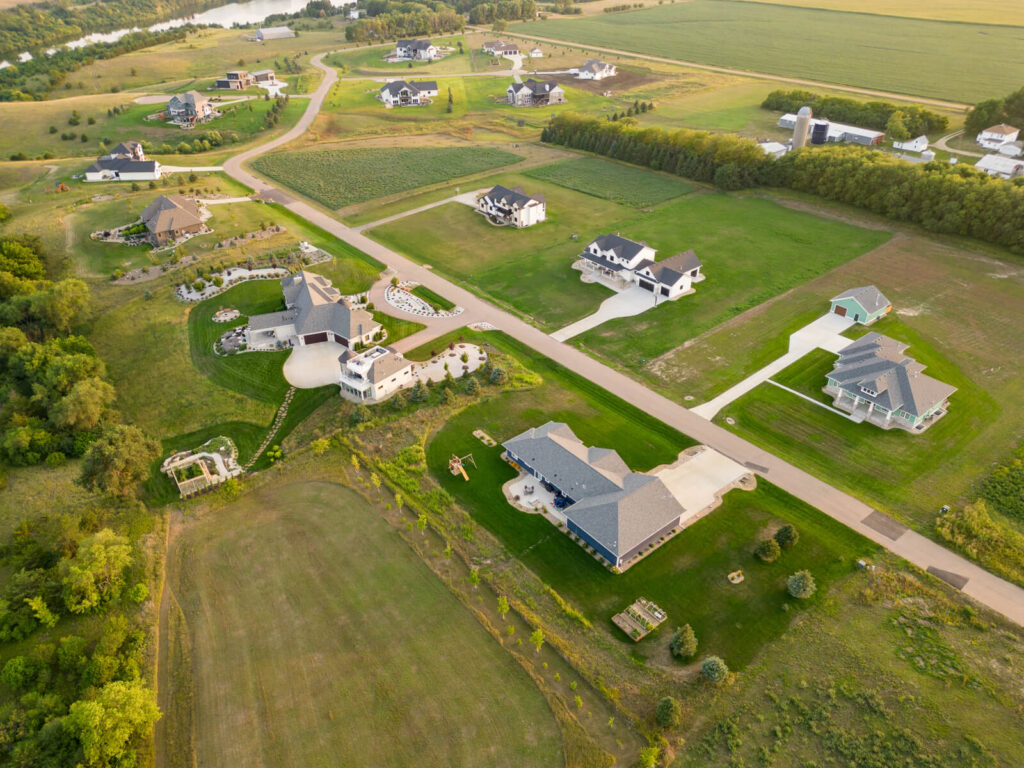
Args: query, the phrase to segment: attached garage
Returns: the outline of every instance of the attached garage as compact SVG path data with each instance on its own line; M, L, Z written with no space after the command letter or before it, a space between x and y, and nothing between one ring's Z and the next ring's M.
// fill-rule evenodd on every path
M847 308L841 305L837 304L833 307L834 314L845 317L847 313Z
M647 280L641 279L638 282L640 287L648 291L653 292L655 291L655 285Z
M307 345L326 342L328 341L328 332L325 331L312 334L308 334L303 337L303 343Z

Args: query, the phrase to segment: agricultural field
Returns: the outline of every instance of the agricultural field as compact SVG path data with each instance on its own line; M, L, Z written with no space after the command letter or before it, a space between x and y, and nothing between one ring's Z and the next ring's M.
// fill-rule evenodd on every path
M865 436L852 423L768 385L752 392L749 412L742 400L720 413L745 423L736 427L753 440L770 440L784 456L918 528L928 531L941 505L974 501L974 485L1012 452L1018 443L1024 382L1019 361L1024 359L1024 342L1016 332L1014 309L1024 300L1024 281L1015 259L974 245L901 234L882 246L784 294L750 310L648 363L640 373L643 379L675 400L693 405L710 399L787 350L788 334L827 311L829 298L852 286L875 283L894 304L893 316L871 328L912 342L911 355L921 347L927 373L962 388L952 397L950 413L927 432L900 442L898 435L875 430L867 435L872 445L888 445L907 461L904 473L894 476L899 463L892 461L874 477L865 477L883 458L865 456L864 470L851 464L854 453L868 450ZM799 439L818 441L797 446ZM951 300L957 311L948 311Z
M196 762L201 765L322 764L401 766L413 765L563 766L559 729L546 703L527 675L361 496L339 484L310 482L270 486L186 527L168 566L172 588L183 613L189 655L171 659L173 673L192 677L191 723Z
M721 66L971 103L1005 94L1020 86L1016 74L1024 64L1018 28L907 19L724 0L696 0L634 11L573 19L561 18L515 25L515 31L530 35ZM1006 66L995 73L987 62L1001 60Z
M587 157L539 167L525 171L526 176L545 181L592 196L639 208L651 206L693 192L692 186L677 176L655 174L635 166L621 165L603 159Z
M336 209L348 205L516 163L523 157L503 150L485 147L438 148L394 149L310 150L272 154L258 158L252 163L256 170L329 208Z
M639 408L618 399L506 337L490 334L484 337L501 351L512 355L541 378L535 388L495 395L454 415L426 445L426 463L440 483L476 521L496 535L508 550L593 622L649 662L664 664L672 623L635 647L611 625L610 617L641 595L652 599L668 613L673 624L691 623L702 642L702 652L722 655L733 669L746 665L764 645L784 632L792 618L782 583L789 573L809 567L822 589L820 599L829 585L848 576L855 558L873 554L876 546L764 482L754 491L732 491L723 505L623 574L612 574L540 516L515 511L502 497L501 485L516 474L501 458L501 441L548 420L566 421L586 444L615 448L632 468L642 472L671 461L692 441L648 416ZM759 535L790 522L801 531L800 544L771 565L761 563L752 556ZM448 458L472 451L475 461L468 484L447 471ZM482 429L500 442L490 449L472 437L473 429ZM729 584L725 575L742 568L747 578L741 586Z
M926 5L910 0L858 0L854 8L847 0L743 0L776 5L837 11L851 11L859 13L942 21L949 21L1008 26L1024 26L1024 8L1015 0L930 0Z

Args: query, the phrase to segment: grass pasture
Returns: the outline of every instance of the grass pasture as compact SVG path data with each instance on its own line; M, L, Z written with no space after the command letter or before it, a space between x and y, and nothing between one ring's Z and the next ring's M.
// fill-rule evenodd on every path
M1024 64L1019 28L922 20L724 0L695 0L634 11L577 18L559 18L516 25L515 30L524 34L741 69L971 103L1009 93L1020 86L1018 74ZM988 64L996 59L1006 65L996 73Z
M938 21L951 21L978 24L1024 26L1024 8L1015 0L930 0L926 5L910 0L858 0L854 5L848 0L748 0L754 2L793 7L845 11Z
M602 626L640 656L655 663L665 663L672 625L691 622L700 638L702 653L719 653L736 669L748 663L762 646L784 632L793 614L783 610L785 575L805 567L811 569L823 590L850 572L854 558L874 552L874 545L765 482L753 492L732 491L721 507L622 575L611 574L542 517L518 512L504 501L500 488L515 473L501 458L501 441L548 420L567 421L584 443L616 449L634 470L645 471L672 460L692 441L644 413L504 336L490 333L481 336L499 349L516 357L544 380L537 388L498 395L461 411L427 442L427 465L444 488L481 524L501 539L508 550L598 626ZM671 622L636 647L610 625L611 616L642 594L666 609ZM760 564L751 554L758 538L786 522L792 522L802 531L800 544L773 565ZM472 450L476 464L467 483L446 471L448 458ZM737 567L745 570L748 579L737 589L724 578ZM489 449L471 435L474 429L483 429L500 443Z
M177 545L169 567L171 583L183 611L191 647L191 659L173 658L172 668L190 664L194 688L192 719L198 765L297 765L406 766L411 765L562 766L560 733L544 700L529 678L364 499L343 486L326 483L294 483L260 491L188 527Z
M679 177L652 173L634 166L622 165L598 158L587 157L538 167L525 172L525 176L546 181L596 197L639 208L655 205L691 192L694 188Z
M522 159L519 155L492 148L474 147L457 148L438 147L432 148L396 149L311 150L271 154L256 159L253 164L256 170L329 208L336 209L352 204L516 163Z

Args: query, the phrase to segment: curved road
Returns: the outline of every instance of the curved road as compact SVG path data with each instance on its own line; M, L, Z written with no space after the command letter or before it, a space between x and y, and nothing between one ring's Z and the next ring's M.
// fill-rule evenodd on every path
M544 332L345 225L310 204L295 199L243 168L244 162L299 137L314 120L337 77L335 69L322 65L319 55L311 62L326 73L322 82L312 97L307 111L292 130L265 145L251 149L227 161L223 167L229 175L258 191L263 196L280 201L289 210L383 263L403 278L417 281L465 308L463 315L437 323L401 342L400 347L407 350L450 330L476 322L488 322L519 341L557 361L628 402L642 403L645 410L669 425L733 459L836 520L950 584L968 596L1024 626L1024 589L1001 579L828 484L705 419L573 347L557 341Z

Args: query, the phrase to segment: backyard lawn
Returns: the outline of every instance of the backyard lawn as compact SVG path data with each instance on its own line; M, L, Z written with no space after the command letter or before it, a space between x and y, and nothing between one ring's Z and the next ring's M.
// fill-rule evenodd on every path
M197 765L343 765L360 766L459 765L555 768L564 764L560 733L546 702L527 675L361 496L340 485L313 482L271 486L201 520L182 535L169 564L170 581L184 617L188 656L171 658L173 674L192 677L191 714Z
M505 393L471 406L446 423L427 443L427 463L443 487L480 523L502 540L507 549L596 624L605 626L616 638L633 647L611 624L610 617L641 595L653 600L668 612L671 621L635 649L644 658L664 655L674 625L691 622L701 642L701 653L719 653L734 668L745 666L762 646L784 632L793 614L782 608L788 601L783 588L786 575L809 567L819 584L818 604L830 584L850 573L854 559L874 552L874 545L762 480L757 491L731 491L722 506L620 576L610 573L543 518L517 511L505 502L499 487L516 473L501 459L501 441L548 420L566 421L586 444L616 449L632 469L642 472L671 461L692 441L624 402L505 337L490 332L483 337L501 350L513 355L544 379L536 389ZM772 565L762 564L752 556L758 537L788 521L802 532L799 545ZM472 451L476 464L467 483L447 472L448 457ZM481 428L499 442L495 448L484 447L471 433ZM725 575L742 568L747 578L741 585L730 585Z
M522 159L519 155L496 149L480 147L452 148L448 147L407 149L308 150L267 155L256 159L253 164L256 170L332 209L516 163Z

